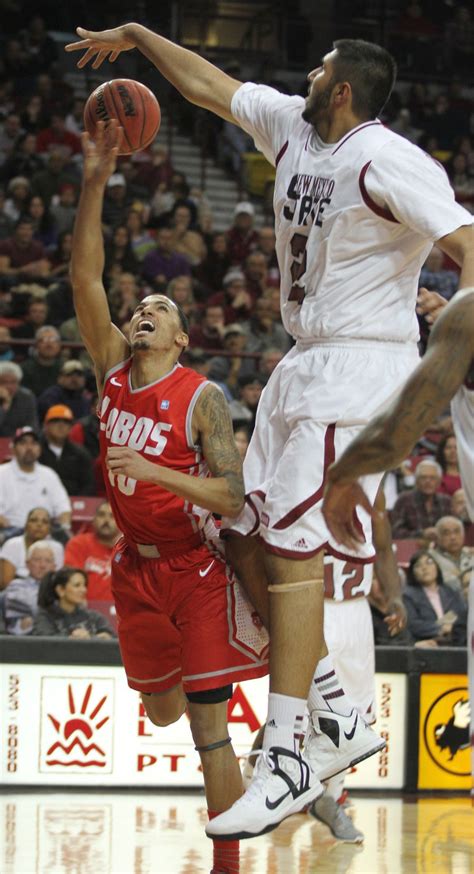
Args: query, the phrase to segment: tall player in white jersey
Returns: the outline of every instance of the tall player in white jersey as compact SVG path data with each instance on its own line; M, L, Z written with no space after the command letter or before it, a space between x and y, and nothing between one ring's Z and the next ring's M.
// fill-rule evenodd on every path
M121 52L137 47L188 100L244 128L276 168L275 214L283 322L297 343L275 370L263 394L244 470L247 499L244 514L230 524L229 555L257 607L262 586L269 591L271 641L269 703L263 751L255 769L255 778L243 797L208 826L207 834L225 839L262 834L320 794L319 779L377 751L382 741L361 723L338 682L323 639L323 551L347 558L355 556L330 535L321 510L327 468L364 425L400 387L417 363L415 304L419 270L434 241L462 267L461 285L474 285L471 215L456 203L443 169L416 147L384 128L377 118L393 87L396 63L384 49L362 41L340 40L309 75L308 98L288 97L269 87L236 81L200 57L133 23L100 33L77 29L81 40L66 49L85 51L77 66L117 59ZM308 691L310 711L326 708L338 722L338 745L322 731L320 722L308 736L304 756L300 753L298 739ZM359 561L372 558L369 515L362 510L359 521L366 539ZM381 477L373 474L364 485L373 500ZM323 700L318 688L329 674L334 688Z
M345 451L328 473L329 485L322 508L329 528L334 536L349 549L356 549L360 542L360 533L353 525L354 510L360 505L371 511L370 501L359 483L366 475L388 468L394 468L407 456L424 431L446 407L450 400L454 429L457 440L460 472L470 518L474 523L474 286L459 291L448 305L435 294L428 306L435 306L436 322L430 338L427 351L422 361L391 406L368 425ZM474 779L474 634L474 574L469 589L468 640L469 694L471 705L471 735L472 771Z

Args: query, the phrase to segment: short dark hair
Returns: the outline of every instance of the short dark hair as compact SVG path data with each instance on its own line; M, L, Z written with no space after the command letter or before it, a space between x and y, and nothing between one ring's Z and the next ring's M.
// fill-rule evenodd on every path
M74 574L79 573L84 577L87 586L88 581L88 577L84 569L69 566L65 566L58 571L48 572L41 580L38 595L38 606L47 609L59 600L59 598L55 588L59 585L65 586L69 580Z
M189 335L189 321L186 315L180 305L173 301L174 305L175 305L178 312L180 322L183 332Z
M395 82L397 71L395 59L387 50L376 44L361 40L347 39L335 40L332 47L338 51L333 63L335 82L346 81L350 83L352 90L352 107L355 114L360 117L370 119L375 118L381 111L389 98Z
M443 585L444 582L442 572L439 565L428 550L423 550L423 549L414 553L411 558L406 574L406 584L415 587L420 587L420 583L417 579L414 572L415 566L420 559L424 556L430 557L436 566L437 570L436 584Z

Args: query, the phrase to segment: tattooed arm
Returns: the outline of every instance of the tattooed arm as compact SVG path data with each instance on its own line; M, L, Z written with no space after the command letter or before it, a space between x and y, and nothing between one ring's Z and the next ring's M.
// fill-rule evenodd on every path
M323 510L329 529L338 542L355 549L362 539L354 523L354 510L358 504L372 514L372 507L357 481L362 476L394 468L400 464L426 429L447 405L466 378L474 353L474 288L458 292L438 319L432 332L426 354L392 405L382 414L373 419L350 445L328 472L328 488L325 498Z
M229 408L222 392L217 386L211 384L202 391L196 405L193 417L193 435L196 443L200 440L204 456L212 476L207 478L189 475L149 461L137 452L127 447L110 447L107 453L107 466L112 471L142 481L152 482L196 505L212 512L232 517L238 515L244 504L244 489L241 460L235 445Z

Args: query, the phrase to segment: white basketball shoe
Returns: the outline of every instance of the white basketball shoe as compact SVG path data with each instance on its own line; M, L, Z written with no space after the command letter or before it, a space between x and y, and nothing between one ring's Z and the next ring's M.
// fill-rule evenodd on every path
M258 751L258 758L249 787L242 797L229 809L211 820L206 827L206 833L209 837L224 840L239 840L259 836L276 828L282 820L295 813L299 812L323 793L323 788L306 756L283 748L274 746L267 751Z
M386 744L385 740L374 732L364 721L355 707L347 717L331 711L323 710L315 710L311 712L304 743L304 752L319 780L326 780L338 773L351 767L382 750Z

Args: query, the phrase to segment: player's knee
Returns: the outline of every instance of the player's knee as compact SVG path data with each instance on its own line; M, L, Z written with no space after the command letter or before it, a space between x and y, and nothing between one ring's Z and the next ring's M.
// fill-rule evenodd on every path
M190 726L193 738L196 746L206 746L227 737L227 702L232 696L232 684L215 689L187 694L189 705Z
M186 702L183 694L179 694L167 695L166 693L163 695L150 695L142 694L141 697L147 716L154 725L158 727L165 727L177 722L184 713L186 708Z

